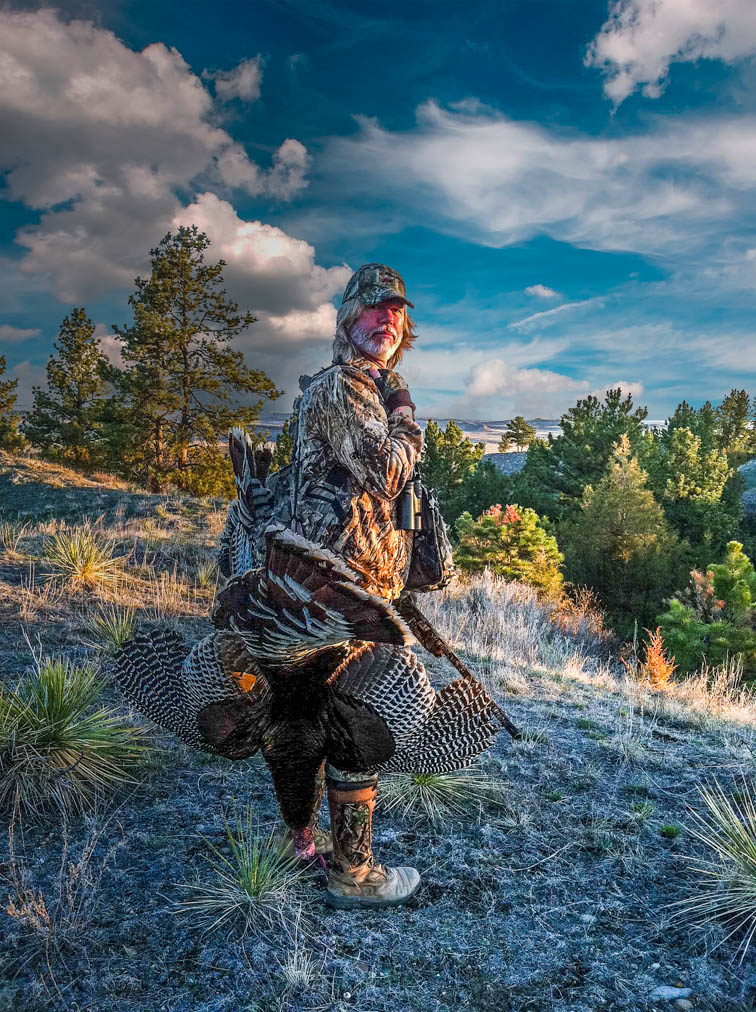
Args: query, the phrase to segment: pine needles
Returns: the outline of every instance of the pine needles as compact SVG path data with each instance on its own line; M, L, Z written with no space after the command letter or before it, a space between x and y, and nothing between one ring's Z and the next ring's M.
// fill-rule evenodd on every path
M743 932L739 945L742 962L756 933L756 792L744 779L742 789L737 795L728 797L719 783L698 788L707 810L704 815L691 810L694 825L689 828L690 833L706 845L713 853L706 858L689 857L690 864L704 877L704 890L700 895L680 902L681 914L700 926L705 926L714 921L720 921L728 931L723 941Z
M185 883L181 886L190 896L179 905L179 911L190 915L209 932L222 928L242 938L250 933L261 934L290 922L296 915L294 896L295 887L302 873L299 861L274 843L274 832L265 837L253 817L251 807L247 807L243 815L234 814L233 824L225 823L229 854L225 853L206 840L214 857L207 858L212 874L209 882Z
M84 809L98 792L132 781L128 770L138 759L143 748L138 741L139 732L108 709L96 705L103 687L92 667L74 665L66 660L38 658L34 670L19 681L15 688L0 686L0 805L9 803L35 816L51 804L63 811Z

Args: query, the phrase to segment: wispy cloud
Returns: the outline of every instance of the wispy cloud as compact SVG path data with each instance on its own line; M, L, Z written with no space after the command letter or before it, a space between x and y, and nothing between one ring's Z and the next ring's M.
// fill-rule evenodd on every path
M221 71L206 75L213 78L216 96L223 101L237 99L247 102L251 102L259 99L262 76L262 58L259 54L255 57L243 60L230 71Z
M25 329L6 324L0 325L0 340L13 341L23 341L40 335L40 328L35 328Z
M578 309L587 307L593 305L602 305L604 301L604 297L596 297L588 299L570 302L561 305L548 310L544 310L528 316L518 321L510 323L509 327L513 329L527 329L536 324L540 324L558 315Z
M431 100L418 107L416 128L400 133L384 129L376 120L357 117L360 129L355 136L331 139L321 163L322 176L344 200L370 198L379 186L383 199L403 214L405 225L421 223L481 244L502 247L542 234L582 247L610 251L631 251L656 258L670 257L690 259L721 244L751 220L756 207L756 118L746 115L658 119L645 130L618 137L596 137L512 120L472 99L446 108Z

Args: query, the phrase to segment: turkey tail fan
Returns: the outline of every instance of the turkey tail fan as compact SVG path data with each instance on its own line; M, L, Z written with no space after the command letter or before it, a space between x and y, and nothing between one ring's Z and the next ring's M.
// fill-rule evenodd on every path
M383 772L396 771L422 773L443 773L462 768L472 763L476 757L489 748L502 728L495 702L479 683L461 678L449 684L436 694L435 705L428 719L414 733L407 736L397 745L397 750L391 759L378 768Z
M247 432L239 427L234 427L229 432L229 455L232 463L238 495L243 499L251 481L255 480L264 485L272 462L273 454L269 447L257 446Z
M254 754L269 723L272 698L267 682L257 671L237 637L230 633L215 633L198 642L188 653L185 644L175 632L163 628L139 632L119 648L112 657L114 677L125 697L138 711L191 746L207 751L225 754L222 740L213 741L199 721L199 714L209 706L222 703L227 710L236 712L236 724L245 728L244 743L240 748L238 727L234 739L234 759Z
M272 515L273 496L263 483L268 472L272 456L269 450L256 448L249 435L242 428L232 428L229 433L229 453L233 468L238 499L230 507L225 527L220 539L219 566L222 575L227 579L261 563L264 552L264 531Z

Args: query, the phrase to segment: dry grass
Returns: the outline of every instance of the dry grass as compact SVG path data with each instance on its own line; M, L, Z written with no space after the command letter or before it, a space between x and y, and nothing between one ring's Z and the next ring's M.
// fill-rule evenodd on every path
M19 551L19 547L21 542L29 532L30 525L27 523L8 521L2 521L0 524L0 550L7 556L11 558L21 558L24 556Z
M71 843L68 819L64 816L61 823L61 847L57 869L49 885L44 888L34 885L33 861L23 849L19 852L16 840L17 816L15 812L9 826L8 860L4 876L8 891L5 912L25 928L32 946L43 948L49 957L52 950L68 949L87 943L87 930L91 925L98 899L101 880L125 842L122 831L109 845L103 838L113 816L102 822L96 818L90 819L87 833L74 848Z
M89 476L65 466L30 456L12 455L0 450L0 463L9 469L13 484L26 484L32 482L39 482L55 488L91 488L127 491L131 488L129 483L112 475L101 472L94 472Z
M591 620L567 626L551 605L540 602L532 588L518 584L510 584L486 572L471 583L457 583L438 594L420 596L420 606L443 635L474 664L476 674L495 695L507 692L515 696L529 696L532 678L547 678L558 692L571 693L570 682L608 691L620 699L620 708L640 715L652 713L655 720L668 719L689 721L710 729L736 724L752 734L756 721L756 697L742 682L742 668L735 658L718 667L703 666L696 674L679 679L667 677L674 664L654 647L632 672L623 667L618 644L610 642ZM640 741L637 730L629 732L619 724L616 736L618 751L631 763Z

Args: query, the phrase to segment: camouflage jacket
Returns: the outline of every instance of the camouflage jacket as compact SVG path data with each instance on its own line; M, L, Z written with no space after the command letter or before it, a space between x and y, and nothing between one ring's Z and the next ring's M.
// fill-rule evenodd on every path
M413 532L396 529L397 498L411 474L422 449L422 431L414 420L396 412L388 416L375 383L368 373L371 363L361 358L346 364L334 364L312 377L295 406L297 420L292 465L268 479L275 500L272 523L295 527L300 534L338 554L359 576L362 587L387 599L395 599L402 591L409 565Z

